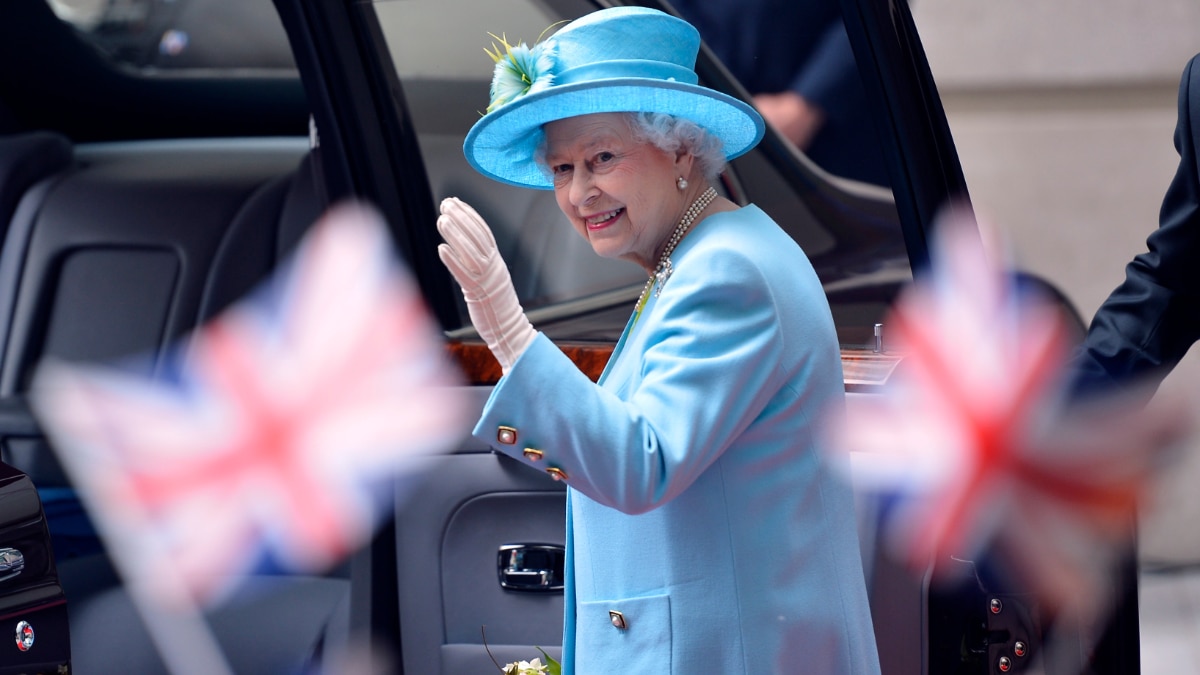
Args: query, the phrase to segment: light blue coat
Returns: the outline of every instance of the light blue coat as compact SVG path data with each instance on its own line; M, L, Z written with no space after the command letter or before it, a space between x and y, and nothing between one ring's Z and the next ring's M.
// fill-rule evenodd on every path
M684 239L673 254L674 271L657 299L652 297L637 321L631 321L598 385L591 382L542 334L497 385L474 432L496 448L539 469L565 472L568 486L567 579L564 668L579 675L623 673L733 674L808 673L819 675L879 673L850 490L826 465L816 444L820 416L841 413L844 393L838 346L828 305L817 277L799 247L762 211L753 206L707 217ZM620 612L625 628L615 627L612 612Z

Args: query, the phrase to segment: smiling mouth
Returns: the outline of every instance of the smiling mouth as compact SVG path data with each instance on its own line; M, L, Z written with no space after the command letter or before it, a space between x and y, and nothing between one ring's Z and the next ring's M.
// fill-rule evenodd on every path
M584 218L584 222L589 230L595 230L602 229L612 224L624 212L625 208L620 208L609 211Z

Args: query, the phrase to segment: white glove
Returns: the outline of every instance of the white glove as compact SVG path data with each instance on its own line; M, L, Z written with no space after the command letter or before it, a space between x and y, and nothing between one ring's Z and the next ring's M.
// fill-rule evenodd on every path
M438 246L439 257L461 286L473 325L497 359L506 375L537 335L523 312L506 266L500 255L493 235L488 225L474 209L461 200L452 197L443 200L437 224L438 231L446 242Z

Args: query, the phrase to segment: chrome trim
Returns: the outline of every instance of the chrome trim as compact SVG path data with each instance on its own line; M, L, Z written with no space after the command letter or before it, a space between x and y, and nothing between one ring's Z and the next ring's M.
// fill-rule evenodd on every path
M16 577L24 570L25 564L25 560L23 555L19 550L9 547L4 548L0 548L0 582Z

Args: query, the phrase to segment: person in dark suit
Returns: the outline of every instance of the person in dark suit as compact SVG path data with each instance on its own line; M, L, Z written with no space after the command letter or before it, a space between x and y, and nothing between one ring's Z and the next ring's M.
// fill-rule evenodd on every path
M1195 55L1184 69L1178 96L1178 119L1174 140L1181 161L1163 199L1158 228L1147 239L1147 251L1136 256L1126 267L1126 280L1114 289L1093 317L1085 340L1073 364L1074 388L1081 393L1141 381L1156 387L1200 337L1200 210L1200 54Z
M879 140L843 21L840 5L836 0L672 0L673 7L698 29L707 45L747 90L763 117L826 171L842 177L885 186L889 184Z
M1181 161L1161 203L1158 229L1148 236L1146 251L1135 256L1126 267L1126 280L1115 288L1094 315L1086 336L1069 366L1073 393L1080 398L1121 387L1140 392L1146 400L1200 336L1200 265L1196 262L1200 253L1200 53L1191 58L1183 71L1178 97L1178 119L1173 141ZM1113 617L1105 629L1092 660L1095 675L1137 672L1140 662L1136 554L1132 552L1119 572L1125 589Z

